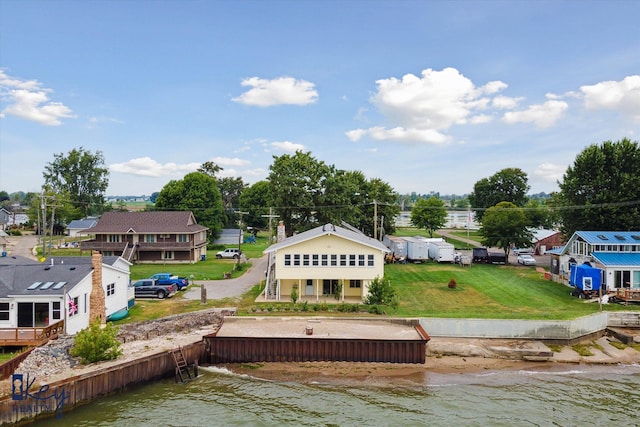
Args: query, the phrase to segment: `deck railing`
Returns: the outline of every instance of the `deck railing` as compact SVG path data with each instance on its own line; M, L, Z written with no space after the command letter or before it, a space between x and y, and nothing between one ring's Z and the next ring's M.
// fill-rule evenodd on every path
M46 327L26 328L27 327L12 328L4 328L0 329L0 346L37 346L45 343L49 340L55 338L64 332L64 319L57 322Z

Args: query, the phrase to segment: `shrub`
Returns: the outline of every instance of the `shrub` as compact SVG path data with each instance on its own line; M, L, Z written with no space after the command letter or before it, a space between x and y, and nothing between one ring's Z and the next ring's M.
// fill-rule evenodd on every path
M301 306L300 310L303 312L305 312L309 311L308 301L304 301Z
M298 298L298 290L297 286L293 286L291 290L291 294L290 296L291 300L294 304L297 302Z
M97 319L86 328L77 333L74 339L74 346L70 349L70 354L76 357L80 357L83 364L115 359L123 353L120 347L121 343L117 339L118 327L109 322L103 329L98 319Z
M390 281L376 277L371 283L369 287L369 293L366 298L365 303L368 305L391 305L396 299L396 295L395 291L391 286Z
M453 278L452 277L448 283L448 287L452 289L455 289L457 287L457 283L455 279Z

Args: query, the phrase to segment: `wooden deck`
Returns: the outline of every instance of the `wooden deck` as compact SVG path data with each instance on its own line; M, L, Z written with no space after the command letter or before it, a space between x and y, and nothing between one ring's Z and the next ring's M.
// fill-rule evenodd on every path
M56 337L64 332L64 320L62 320L46 327L34 328L6 328L0 329L0 346L19 346L24 347L39 346Z

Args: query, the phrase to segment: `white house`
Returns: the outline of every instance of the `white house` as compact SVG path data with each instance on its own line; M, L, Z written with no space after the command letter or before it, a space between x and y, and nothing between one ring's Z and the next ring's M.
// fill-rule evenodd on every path
M331 224L327 224L287 238L267 248L264 253L269 255L267 274L267 283L264 294L265 300L290 301L293 288L297 291L300 301L320 301L329 298L333 299L342 284L338 299L343 301L347 300L361 302L368 294L369 284L376 278L382 279L384 275L384 258L389 249L380 242L353 229L349 229Z
M73 334L87 327L92 320L98 316L103 323L114 313L128 307L128 289L131 264L120 257L104 257L99 253L95 253L90 257L59 257L40 262L17 256L11 256L0 259L0 330L20 328L44 328L64 319L66 334Z
M550 272L563 280L567 279L571 264L580 265L587 263L593 267L603 270L603 283L608 291L612 291L619 288L633 288L640 289L640 231L613 232L609 231L576 231L562 248L547 252L552 255Z

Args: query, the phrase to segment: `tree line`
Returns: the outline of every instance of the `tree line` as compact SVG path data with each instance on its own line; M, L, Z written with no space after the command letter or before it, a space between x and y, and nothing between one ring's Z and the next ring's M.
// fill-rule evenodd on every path
M394 220L403 206L410 205L413 225L433 233L444 225L446 218L446 206L439 194L401 196L387 183L379 178L367 178L362 172L339 169L312 156L311 152L299 152L274 157L266 179L249 185L239 177L219 177L222 167L212 162L204 162L198 170L168 183L153 196L155 203L147 206L147 210L191 210L199 223L209 227L213 238L224 228L235 227L241 219L243 225L262 229L282 220L288 236L325 223L341 224L345 222L368 235L377 237L394 232ZM560 190L545 197L526 195L530 189L527 174L517 168L506 168L476 182L471 193L463 197L447 197L449 207L470 210L481 225L485 245L498 247L521 246L531 242L531 227L559 228L567 237L577 230L627 231L640 229L640 148L637 141L627 139L592 144L579 153L558 183ZM107 210L127 209L125 203L113 205L104 201L109 174L101 151L93 153L81 147L66 154L55 154L53 161L45 166L42 193L21 194L23 203L30 204L29 215L31 219L42 217L44 225L49 221L65 224L72 220L98 215ZM0 203L7 207L11 199L6 192L0 190Z

